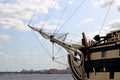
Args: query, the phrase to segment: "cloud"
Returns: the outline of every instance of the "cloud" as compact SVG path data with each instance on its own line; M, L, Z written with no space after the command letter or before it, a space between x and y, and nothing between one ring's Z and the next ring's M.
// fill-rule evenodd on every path
M49 30L57 30L55 29L59 26L53 25L49 25L45 27L44 28L44 29Z
M73 4L74 2L74 0L69 0L68 3L69 4Z
M92 31L94 32L90 32L86 34L86 37L88 41L93 40L93 37L98 34L99 34L99 31Z
M1 57L2 60L6 60L11 61L9 60L15 59L15 56L6 54L3 54Z
M116 2L117 8L118 6L118 11L120 11L120 0L117 0Z
M4 47L0 46L0 50L1 49Z
M23 69L38 69L36 68L39 64L37 63L41 63L43 62L39 59L42 58L40 56L42 55L37 52L33 51L32 52L26 51L27 52L23 52L15 54L6 53L0 52L0 57L1 55L0 60L0 64L4 66L0 66L0 72L2 69L2 71L7 69L7 70L11 71L11 70L15 71L15 70L19 71ZM10 67L12 68L9 68Z
M51 23L58 24L63 24L65 22L58 20L51 20Z
M120 0L101 0L100 3L101 8L102 7L106 7L112 4L115 4L113 5L117 6L118 12L119 10L120 4Z
M104 26L101 33L105 35L105 34L111 32L109 31L119 30L120 28L120 19L115 19L117 20L114 20L110 22L106 25Z
M66 42L70 44L81 44L81 37L73 37L75 38L66 39Z
M110 28L115 29L120 29L120 19L116 19L118 20L115 20L109 23L108 26L110 26Z
M98 6L100 2L100 0L91 0L91 1L93 5L94 6Z
M116 6L118 11L120 11L120 0L113 0L113 3L112 0L101 0L101 5L102 7L106 7L110 5L111 5L111 3L115 5Z
M91 0L91 1L95 7L96 6L106 7L112 4L116 3L117 0L113 0L113 3L112 0Z
M100 3L102 7L106 7L114 3L114 1L110 0L101 0Z
M19 55L24 56L31 56L39 54L35 51L29 52L30 51L25 51L23 52Z
M0 52L1 58L0 59L5 60L21 60L22 61L27 60L31 60L31 58L38 55L38 53L34 51L32 52L24 52L17 54L11 54Z
M91 0L91 2L92 2L94 6L99 6L105 8L103 7L107 7L112 4L113 5L114 4L117 8L118 11L120 11L120 0ZM113 1L113 2L112 3L112 1Z
M94 18L85 18L87 19L83 19L80 24L77 24L80 26L84 24L86 24L90 23L94 21Z
M16 0L18 1L12 0L6 1L2 0L1 2L0 0L0 14L1 12L0 19L0 26L4 28L5 29L13 29L21 31L25 31L29 30L27 26L25 25L29 23L26 22L30 21L31 16L32 16L36 9L36 14L47 14L48 12L48 8L59 9L59 5L57 1L51 0Z
M61 24L64 22L56 20L51 20L49 21L41 21L40 24L36 24L35 27L40 28L42 28L48 31L53 31L60 28L59 27L57 24L59 22Z
M1 19L0 24L4 29L14 29L20 31L25 31L29 30L28 26L27 26L20 20L16 18L1 18L0 21Z
M81 22L84 23L88 23L94 21L94 19L92 18L89 18L85 19Z
M118 11L120 11L120 6L118 6Z
M101 36L104 36L111 31L118 30L120 30L120 19L115 19L117 20L114 20L110 22L109 22L105 25L103 27L100 33ZM99 34L99 31L98 32Z
M4 34L0 34L0 40L7 41L11 41L11 36Z
M33 57L35 60L37 56L38 58L39 54L37 52L33 51L34 52L24 52L16 54L12 54L1 52L0 53L0 57L1 55L0 60L0 61L4 61L8 63L10 62L8 61L12 61L14 66L15 65L18 63L16 62L21 63L27 64L27 61L31 62L29 61L33 60ZM6 65L7 67L7 64Z
M5 53L1 52L0 51L0 55L3 55Z

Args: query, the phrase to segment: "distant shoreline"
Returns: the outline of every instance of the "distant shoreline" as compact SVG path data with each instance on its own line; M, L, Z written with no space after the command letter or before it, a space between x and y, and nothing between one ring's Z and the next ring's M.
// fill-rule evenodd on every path
M18 72L17 71L11 72L8 71L4 72L0 72L0 75L5 74L70 74L70 70L69 69L65 69L61 70L56 69L42 70L32 70L34 69L29 70L25 70L23 69L22 71Z

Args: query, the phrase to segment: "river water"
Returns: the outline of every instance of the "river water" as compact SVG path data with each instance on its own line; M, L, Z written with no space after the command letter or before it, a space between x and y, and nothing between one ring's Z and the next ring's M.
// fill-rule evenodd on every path
M70 75L72 74L24 74L26 75L22 74L10 74L6 75L0 75L0 80L73 80L72 76Z

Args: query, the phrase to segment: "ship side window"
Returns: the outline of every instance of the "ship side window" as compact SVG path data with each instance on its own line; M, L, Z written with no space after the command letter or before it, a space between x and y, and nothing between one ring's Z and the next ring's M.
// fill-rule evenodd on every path
M102 57L106 57L106 51L102 51Z

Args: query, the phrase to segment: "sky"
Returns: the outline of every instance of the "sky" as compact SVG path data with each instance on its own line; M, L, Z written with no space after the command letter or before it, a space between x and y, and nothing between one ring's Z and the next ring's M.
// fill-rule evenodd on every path
M53 55L52 49L52 43L48 40L43 39L41 35L38 33L33 31L27 26L28 24L34 27L44 28L46 31L53 32L56 30L60 33L69 33L67 39L68 42L75 42L80 43L81 41L81 33L84 32L89 40L93 38L96 34L104 35L110 31L120 29L120 0L0 0L0 71L20 71L23 69L29 70L32 69L36 70L56 68L61 69L68 67L67 65L62 65L67 63L66 58L67 57L61 57L67 54L67 52L63 49L57 45L57 49L55 49L55 53ZM52 60L52 59L52 55L58 58L58 62ZM106 13L109 12L108 14Z

